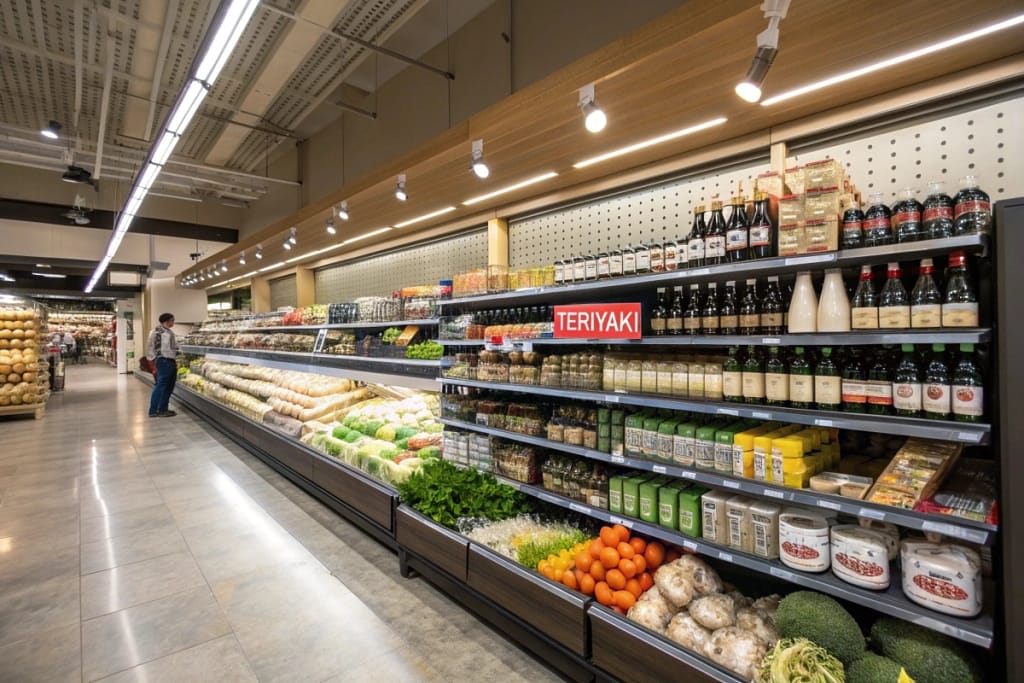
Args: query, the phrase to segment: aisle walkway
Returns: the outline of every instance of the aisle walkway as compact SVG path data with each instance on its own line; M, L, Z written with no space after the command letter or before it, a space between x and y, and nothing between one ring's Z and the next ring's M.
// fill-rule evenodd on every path
M147 418L148 389L132 376L118 376L107 366L69 366L66 392L52 396L44 420L0 420L0 681L400 681L554 681L556 676L423 581L401 579L396 556L304 494L269 468L182 408L175 418Z

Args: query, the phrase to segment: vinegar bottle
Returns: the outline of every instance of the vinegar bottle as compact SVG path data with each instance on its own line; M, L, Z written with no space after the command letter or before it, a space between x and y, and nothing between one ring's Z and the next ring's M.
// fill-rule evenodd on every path
M788 333L817 332L817 315L818 301L811 278L811 273L807 271L798 273L794 290L788 311Z
M838 269L828 269L826 273L821 296L817 310L817 332L845 332L851 330L851 321L850 304L842 278L842 271Z

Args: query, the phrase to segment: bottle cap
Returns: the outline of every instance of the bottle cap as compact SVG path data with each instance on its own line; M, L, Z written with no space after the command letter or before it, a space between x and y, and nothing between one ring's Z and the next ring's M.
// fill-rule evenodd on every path
M695 206L694 211L695 214L703 214L706 210L704 205L697 205L699 206Z
M735 285L735 281L727 281L726 284L727 287L734 287Z
M960 179L960 184L962 188L976 188L979 184L977 176L973 175L966 175Z
M945 185L943 181L935 180L929 182L928 185L929 192L931 195L940 194L944 193L944 187Z
M913 188L904 188L901 192L901 196L906 199L913 199L917 193L917 189Z
M913 352L914 350L914 345L912 344L906 344L906 343L901 345L901 348L903 352Z
M965 252L957 250L950 253L949 258L949 267L963 266L966 262L966 257Z
M973 353L975 349L974 343L965 343L959 345L959 351L966 353Z
M882 202L883 194L879 192L874 193L869 193L869 201L874 205L881 204Z
M794 351L798 354L802 354L804 351L804 347L800 346L796 346L798 347L794 347Z
M923 258L921 261L920 266L923 271L926 267L930 271L933 267L933 260L930 258Z
M714 211L721 210L724 203L720 200L712 200L711 205L712 210Z
M830 347L822 347L821 352L822 355L826 357L830 356L832 352L832 348Z
M717 283L713 282L712 282L708 284L709 289L717 289Z
M763 191L757 191L754 195L754 201L762 201L768 198L768 193Z
M776 282L776 284L779 280L779 277L777 276L770 276L767 278L768 282Z
M862 275L866 274L870 275L872 272L872 266L867 264L861 266L861 273Z

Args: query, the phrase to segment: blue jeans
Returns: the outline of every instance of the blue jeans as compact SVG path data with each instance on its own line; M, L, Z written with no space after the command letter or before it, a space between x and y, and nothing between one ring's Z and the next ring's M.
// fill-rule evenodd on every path
M149 410L149 415L154 415L168 411L169 401L176 382L177 368L175 359L159 357L155 360L157 371L156 383L152 392Z

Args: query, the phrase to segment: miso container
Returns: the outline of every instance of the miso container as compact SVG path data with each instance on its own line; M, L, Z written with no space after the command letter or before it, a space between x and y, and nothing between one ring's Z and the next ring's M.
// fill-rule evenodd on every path
M688 394L690 398L706 398L706 390L705 364L698 360L691 360L688 364Z
M641 475L628 478L623 482L622 489L622 507L621 514L635 518L639 518L639 490L640 484L653 477L653 475Z
M695 464L696 450L696 431L699 425L697 421L692 419L679 424L676 429L676 433L673 439L673 460L676 465L687 467L693 467Z
M735 435L743 430L743 423L735 423L719 430L715 434L714 463L714 469L718 472L725 474L733 474L733 444L735 439Z
M728 529L727 502L734 495L721 491L711 491L701 497L702 525L702 537L709 542L727 545L728 541Z
M679 526L679 493L689 486L685 483L677 481L673 481L662 486L658 492L658 524L663 527L671 529L678 530Z
M624 454L628 457L640 458L642 454L642 449L644 420L650 414L645 410L630 415L625 418L625 437Z
M681 533L693 537L700 537L702 533L702 513L701 500L704 494L709 492L708 488L698 485L692 485L680 491L678 497L678 529Z
M689 366L687 362L681 361L675 361L672 365L672 395L685 397L689 397Z
M659 428L663 420L662 416L655 415L644 418L643 427L641 449L641 453L644 458L652 459L656 457L657 453L657 449Z
M695 465L698 469L711 470L715 470L715 450L716 444L715 437L716 431L726 425L720 422L714 422L699 427L696 431L696 444Z
M625 475L617 475L609 478L609 512L617 514L622 514L622 506L623 484L628 477Z
M674 451L674 438L679 422L677 419L667 419L662 421L658 428L657 447L655 455L656 459L666 462L672 462Z
M660 489L667 481L661 478L647 480L639 485L639 518L647 522L656 523L658 518L658 507L659 497L658 493Z

